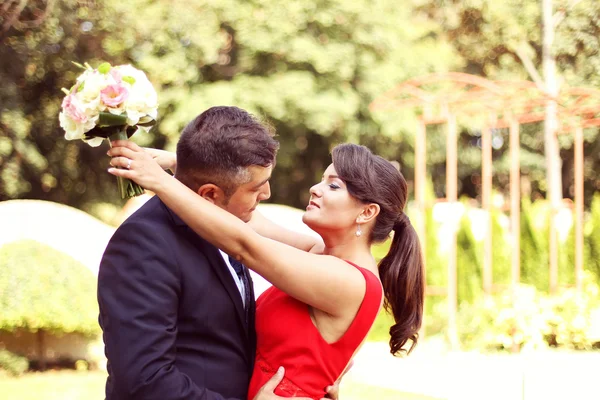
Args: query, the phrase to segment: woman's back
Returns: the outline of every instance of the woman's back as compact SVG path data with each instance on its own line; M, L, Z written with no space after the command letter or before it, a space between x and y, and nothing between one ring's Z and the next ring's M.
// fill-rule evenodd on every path
M337 380L368 333L380 309L383 293L379 280L373 273L363 268L355 266L363 275L366 281L366 289L363 301L353 321L346 332L339 340L330 344L325 341L312 321L309 310L309 306L293 298L273 286L258 298L256 314L257 350L255 367L250 385L248 397L252 399L258 391L272 376L280 365L286 368L285 377L274 393L284 397L294 397L301 396L319 399L325 396L325 388Z

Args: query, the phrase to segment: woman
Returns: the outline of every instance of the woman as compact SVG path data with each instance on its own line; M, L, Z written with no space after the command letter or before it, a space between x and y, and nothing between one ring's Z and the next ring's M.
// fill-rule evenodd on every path
M115 142L110 152L112 165L130 169L108 169L111 174L131 179L154 193L199 235L257 272L275 285L258 298L256 311L257 357L248 395L251 399L281 364L286 368L286 376L275 393L285 397L303 396L318 399L325 395L324 388L340 376L364 340L377 315L382 303L394 315L395 323L390 330L391 354L411 351L415 345L422 320L424 289L424 272L418 237L403 211L407 200L407 184L400 172L389 162L371 153L366 147L350 144L338 145L332 152L333 162L325 171L322 181L310 189L311 199L302 220L323 238L324 248L321 254L306 252L262 236L236 217L205 200L163 171L150 154L131 142ZM386 240L393 230L393 239L389 252L378 265L371 254L371 245Z

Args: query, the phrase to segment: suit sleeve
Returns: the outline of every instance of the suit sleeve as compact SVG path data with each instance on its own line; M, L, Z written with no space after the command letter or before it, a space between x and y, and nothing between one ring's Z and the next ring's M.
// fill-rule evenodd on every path
M114 398L175 400L183 399L224 400L224 396L197 385L175 366L177 326L177 315L181 282L176 257L170 250L168 244L156 231L155 227L139 222L128 222L118 229L107 247L100 266L98 281L99 322L102 328L106 355L110 365L110 376Z

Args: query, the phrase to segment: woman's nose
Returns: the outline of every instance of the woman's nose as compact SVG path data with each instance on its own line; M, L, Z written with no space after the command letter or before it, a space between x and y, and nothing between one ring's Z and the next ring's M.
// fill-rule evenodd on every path
M310 195L316 197L321 197L322 193L322 192L319 187L320 184L314 184L309 190Z

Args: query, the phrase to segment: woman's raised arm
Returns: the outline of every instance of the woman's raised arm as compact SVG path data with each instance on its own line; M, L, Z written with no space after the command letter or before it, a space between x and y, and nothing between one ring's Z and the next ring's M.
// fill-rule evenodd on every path
M298 249L318 254L322 253L324 249L323 241L318 237L300 233L293 231L273 222L264 216L259 211L254 211L251 219L248 223L254 230L262 236L287 244ZM174 173L176 172L177 164L176 154L168 151L152 148L144 148L144 151L150 155L164 171L168 169Z

